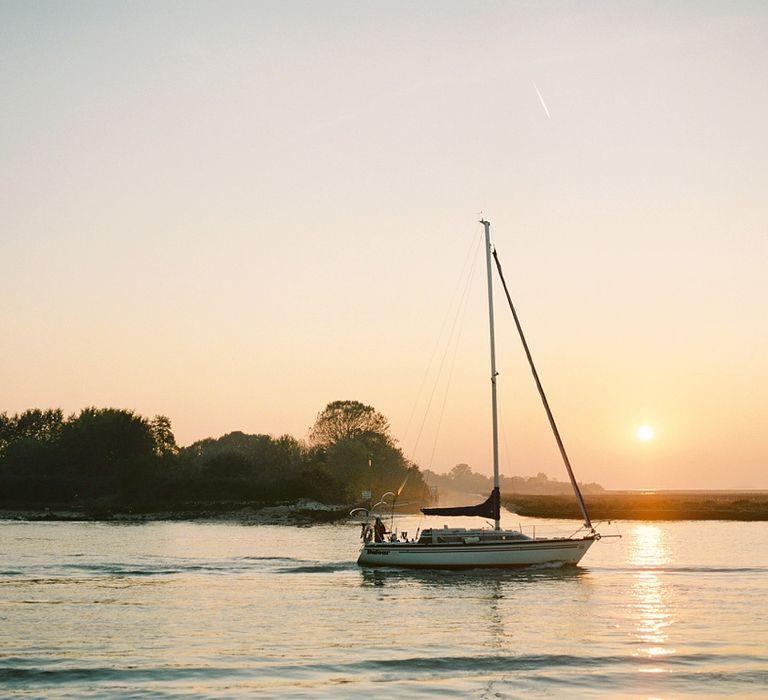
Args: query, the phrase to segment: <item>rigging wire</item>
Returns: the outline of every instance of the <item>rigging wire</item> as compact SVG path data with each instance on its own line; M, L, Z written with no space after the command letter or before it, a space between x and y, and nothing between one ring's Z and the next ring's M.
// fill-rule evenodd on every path
M444 335L456 304L461 295L462 283L473 266L471 261L477 257L472 255L473 247L477 244L473 242L468 247L455 288L441 324L426 370L423 374L406 426L401 444L406 445L418 404L423 393ZM411 453L414 454L420 435L420 431ZM423 420L421 426L423 430Z
M474 277L474 272L476 265L473 265L466 285L464 294L457 318L461 319L453 349L453 353L449 367L445 390L441 407L438 417L438 421L428 466L431 470L439 437L452 379L458 353L458 350L464 326L463 320L465 316L468 304L469 293Z
M468 295L476 266L476 262L482 238L478 236L474 246L474 255L467 259L468 265L462 270L464 281L463 287L453 318L434 382L432 387L411 454L415 454L422 436L424 429L438 385L442 376L446 358L453 342L458 322L463 316L467 306ZM454 309L453 301L448 312ZM442 331L437 343L442 339ZM456 351L454 349L454 360Z
M513 473L511 457L511 451L509 447L509 442L507 437L507 433L504 420L502 420L502 411L499 411L499 425L501 430L504 449L503 457L503 461L505 465L508 475Z

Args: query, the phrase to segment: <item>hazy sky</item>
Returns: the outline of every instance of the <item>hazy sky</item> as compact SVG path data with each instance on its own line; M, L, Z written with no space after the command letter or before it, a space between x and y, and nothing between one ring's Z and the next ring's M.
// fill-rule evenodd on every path
M386 414L408 457L439 472L462 462L490 474L489 377L483 270L478 256L464 314L454 312L481 233L478 211L491 220L494 239L578 477L611 488L768 488L768 4L757 2L1 2L0 16L0 412L52 406L72 412L89 405L132 408L144 415L167 414L181 444L235 430L305 436L317 413L332 399L359 399ZM566 478L505 309L498 304L503 473ZM653 440L636 438L641 424L654 427ZM454 345L444 343L456 319Z

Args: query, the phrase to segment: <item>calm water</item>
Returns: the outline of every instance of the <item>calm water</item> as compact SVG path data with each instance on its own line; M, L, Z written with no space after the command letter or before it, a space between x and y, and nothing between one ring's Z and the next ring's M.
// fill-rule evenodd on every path
M768 523L626 523L619 526L624 539L597 542L577 569L541 569L523 572L418 573L360 570L356 565L358 527L349 525L306 528L197 523L108 524L92 523L0 523L0 695L7 697L278 697L282 698L439 697L768 697ZM537 522L538 534L561 534L569 524ZM415 532L417 519L400 523Z

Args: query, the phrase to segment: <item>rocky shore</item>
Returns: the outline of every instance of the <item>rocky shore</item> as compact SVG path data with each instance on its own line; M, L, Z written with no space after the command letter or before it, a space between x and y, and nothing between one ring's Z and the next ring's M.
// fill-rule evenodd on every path
M122 509L118 507L96 507L92 506L37 508L0 508L0 519L34 521L140 522L193 520L200 521L229 521L247 524L308 526L313 524L340 521L347 519L350 510L348 506L323 504L313 501L301 500L294 503L284 503L268 505L257 503L222 503L188 504L171 510L149 509Z

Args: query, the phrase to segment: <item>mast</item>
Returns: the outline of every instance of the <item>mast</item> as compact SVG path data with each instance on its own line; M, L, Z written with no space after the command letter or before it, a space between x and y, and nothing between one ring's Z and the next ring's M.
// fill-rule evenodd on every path
M493 306L492 273L491 253L490 222L483 219L479 222L484 226L487 271L487 277L489 312L490 344L491 377L492 397L492 422L493 456L494 491L498 499L499 489L499 463L498 430L497 391L496 381L497 373L496 368L495 345L494 313ZM495 520L495 530L500 530L500 516L497 510L497 516Z

